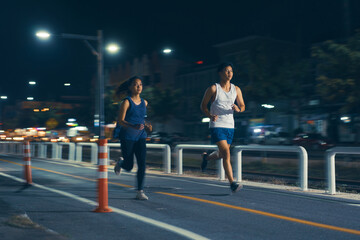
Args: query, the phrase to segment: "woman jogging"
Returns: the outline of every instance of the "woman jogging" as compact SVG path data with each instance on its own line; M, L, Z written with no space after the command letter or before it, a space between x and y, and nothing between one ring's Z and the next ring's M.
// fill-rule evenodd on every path
M210 154L204 153L201 167L204 172L206 168L208 160L213 160L221 158L223 159L223 166L230 185L231 191L235 192L241 189L242 185L234 181L233 176L232 168L230 160L230 146L232 142L234 133L234 120L233 113L235 112L239 113L245 111L245 105L240 88L231 83L230 82L233 76L233 65L230 63L221 63L218 68L218 73L220 78L220 82L210 86L206 91L201 102L201 110L206 116L210 118L210 122L209 124L211 136L211 143L218 145L218 150ZM208 103L211 102L210 111L208 108Z
M120 134L120 138L122 154L124 160L119 160L114 167L115 174L119 175L122 169L128 171L132 170L134 163L134 155L135 153L138 168L137 175L137 192L136 199L143 200L148 200L148 198L143 191L143 187L145 175L146 163L146 140L147 134L145 130L145 123L146 109L148 102L140 97L143 87L141 78L135 76L120 85L116 91L116 95L119 96L127 94L127 96L120 105L120 109L118 117L118 122L121 126Z

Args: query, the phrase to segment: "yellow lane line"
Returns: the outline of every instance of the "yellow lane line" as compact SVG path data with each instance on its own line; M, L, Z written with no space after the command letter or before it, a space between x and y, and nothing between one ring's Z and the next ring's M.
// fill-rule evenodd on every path
M228 208L234 209L266 216L284 220L303 224L317 227L322 228L339 231L353 234L360 235L360 231L356 230L350 229L324 224L299 219L280 215L266 212L247 208L231 205L218 202L187 196L177 194L162 192L157 192L155 193L176 197L201 202L215 205Z
M2 161L10 163L21 166L23 166L23 164L15 163L17 162L9 161L4 159L0 159Z
M33 169L35 169L40 170L57 174L71 177L80 179L85 180L96 182L98 180L96 179L92 179L84 177L74 175L61 172L51 170L37 167L33 166L30 167ZM118 183L113 182L109 182L107 183L111 184L124 187L131 188L134 186ZM9 161L4 159L0 159L2 161L14 164L21 166L23 166L23 164L15 163L17 162Z
M349 229L325 224L318 223L300 219L289 217L257 210L241 207L223 203L188 196L170 193L162 192L154 192L159 194L191 200L210 204L219 206L238 210L266 216L284 220L303 224L332 230L344 232L353 234L360 235L360 231L358 230ZM30 167L32 168L57 174L81 179L95 182L96 180L69 174L32 166ZM112 182L107 182L110 184L130 188L134 187L133 186ZM24 164L21 164L14 162L2 159L0 159L2 161L22 166Z

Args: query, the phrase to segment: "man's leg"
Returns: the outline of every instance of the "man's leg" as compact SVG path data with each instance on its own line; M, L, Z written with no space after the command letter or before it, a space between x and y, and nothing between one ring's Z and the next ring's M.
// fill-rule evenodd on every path
M223 159L223 165L225 172L226 175L230 184L233 182L233 173L231 164L230 159L230 146L227 142L226 140L222 140L216 143L219 149L219 157Z
M213 151L213 152L207 155L206 158L207 161L216 160L221 158L219 155L219 151ZM204 152L203 154L205 154Z

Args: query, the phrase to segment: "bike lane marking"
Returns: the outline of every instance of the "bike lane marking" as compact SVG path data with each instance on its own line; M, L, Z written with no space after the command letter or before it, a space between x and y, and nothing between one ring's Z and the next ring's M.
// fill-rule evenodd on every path
M237 206L209 200L198 198L182 195L172 193L160 192L156 192L156 193L174 197L186 199L210 204L233 209L256 214L274 218L285 220L287 221L299 223L316 227L328 229L338 231L349 233L357 235L360 235L360 231L358 230L351 229L339 227L331 225L324 224L296 218L290 217L285 216L271 213L252 209Z
M316 227L333 230L343 232L349 233L357 235L360 235L360 231L352 229L344 228L331 225L324 224L301 219L284 216L263 211L256 210L237 206L209 200L198 198L177 194L162 192L154 192L156 193L169 196L181 198L206 203L219 206L238 210L252 213L265 216L284 220L292 222L295 222ZM81 179L92 181L98 181L96 180L82 177L65 173L55 171L42 168L38 168L31 165L32 168L44 171L52 172L53 173ZM129 188L132 188L133 186L121 184L120 183L108 182L110 184L116 185ZM19 165L23 165L7 160L3 160L7 162L12 163Z
M172 225L153 219L134 213L123 210L110 206L113 212L123 216L131 218L154 226L174 233L190 239L208 240L208 238L182 228ZM87 204L95 207L99 204L97 202L87 199L71 193L41 185L40 184L32 183L31 185L38 188L58 194ZM25 182L24 180L17 177L0 172L1 176L9 178L19 182Z

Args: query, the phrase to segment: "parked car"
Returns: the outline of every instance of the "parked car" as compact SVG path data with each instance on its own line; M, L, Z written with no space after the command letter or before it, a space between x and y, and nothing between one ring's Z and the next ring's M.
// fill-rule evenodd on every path
M152 143L158 143L167 144L171 145L172 144L172 140L168 133L164 132L151 132L153 133L149 134L146 140L147 142Z
M292 143L292 139L290 138L290 134L286 132L281 132L275 133L273 132L265 136L264 140L263 138L264 144L273 145L291 145Z
M296 145L302 146L308 149L317 150L325 150L329 148L334 147L334 144L328 139L324 137L320 134L315 133L311 133L307 134L308 133L301 133L303 134L298 134L293 140L293 144Z
M189 141L189 138L184 135L183 133L176 132L171 134L170 133L170 137L172 141L173 142L184 142Z

